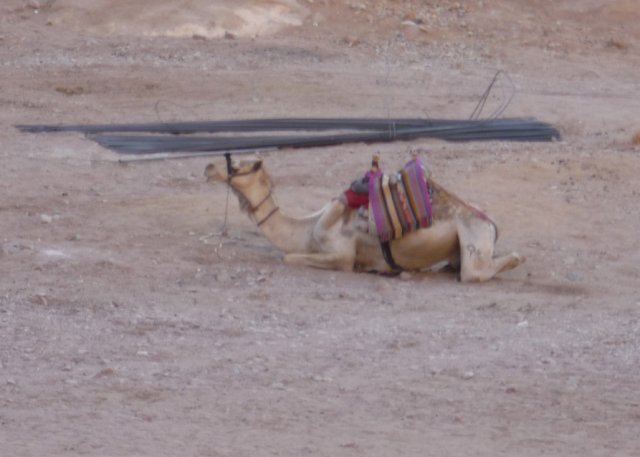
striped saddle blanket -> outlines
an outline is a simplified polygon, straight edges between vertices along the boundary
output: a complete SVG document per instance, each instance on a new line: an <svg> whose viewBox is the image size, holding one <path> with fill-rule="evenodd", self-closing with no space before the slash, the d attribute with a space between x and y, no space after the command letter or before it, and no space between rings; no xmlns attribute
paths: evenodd
<svg viewBox="0 0 640 457"><path fill-rule="evenodd" d="M419 159L415 158L407 163L403 169L392 175L380 174L369 178L369 217L375 227L378 236L382 242L398 239L409 233L431 225L432 221L432 214L430 190L426 181L425 171Z"/></svg>

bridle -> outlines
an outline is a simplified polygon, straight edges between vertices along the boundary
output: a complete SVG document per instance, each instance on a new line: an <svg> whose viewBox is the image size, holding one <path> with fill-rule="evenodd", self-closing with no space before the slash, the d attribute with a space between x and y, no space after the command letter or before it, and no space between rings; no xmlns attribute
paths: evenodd
<svg viewBox="0 0 640 457"><path fill-rule="evenodd" d="M280 209L276 205L265 217L258 221L255 214L265 202L267 202L272 196L272 191L270 187L267 194L257 205L253 206L247 199L249 213L251 214L256 221L258 227L262 226L268 220ZM227 184L232 190L236 191L231 184L231 180L236 177L243 176L247 176L255 173L260 169L255 167L248 171L243 172L239 172L233 168L231 160L231 153L225 153L224 156L226 161L227 171Z"/></svg>

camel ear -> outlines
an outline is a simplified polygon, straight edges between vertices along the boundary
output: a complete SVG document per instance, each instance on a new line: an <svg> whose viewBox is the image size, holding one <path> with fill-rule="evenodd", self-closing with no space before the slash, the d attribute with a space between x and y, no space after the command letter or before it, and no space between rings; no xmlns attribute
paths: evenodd
<svg viewBox="0 0 640 457"><path fill-rule="evenodd" d="M258 160L253 164L252 171L256 172L262 168L262 164L263 164L262 160Z"/></svg>

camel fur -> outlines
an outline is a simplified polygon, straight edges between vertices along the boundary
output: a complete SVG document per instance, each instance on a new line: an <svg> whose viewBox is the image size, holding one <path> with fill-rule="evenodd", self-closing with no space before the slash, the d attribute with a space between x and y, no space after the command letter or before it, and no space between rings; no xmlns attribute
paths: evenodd
<svg viewBox="0 0 640 457"><path fill-rule="evenodd" d="M210 163L205 170L206 180L227 183L238 197L241 205L258 224L263 234L277 247L285 252L284 261L290 264L336 270L389 272L390 268L384 258L377 235L368 231L366 222L340 198L333 199L318 212L302 218L290 217L280 210L272 194L273 184L260 159L252 159L235 163L228 168L224 163ZM427 181L432 190L432 224L391 242L391 253L396 264L409 271L425 269L446 262L455 268L459 268L461 282L476 282L487 281L501 272L513 269L523 262L524 258L515 253L494 258L494 249L497 236L497 229L493 221L483 213L449 192L429 177Z"/></svg>

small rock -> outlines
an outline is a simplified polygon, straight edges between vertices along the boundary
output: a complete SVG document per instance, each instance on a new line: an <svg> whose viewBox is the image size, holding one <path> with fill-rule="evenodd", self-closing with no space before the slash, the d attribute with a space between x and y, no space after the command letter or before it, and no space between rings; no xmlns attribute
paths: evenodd
<svg viewBox="0 0 640 457"><path fill-rule="evenodd" d="M476 374L472 371L470 370L463 373L462 377L464 380L468 380L472 379L475 375Z"/></svg>
<svg viewBox="0 0 640 457"><path fill-rule="evenodd" d="M316 375L312 377L312 380L316 382L326 382L328 383L333 381L333 379L332 378L327 376L322 376Z"/></svg>
<svg viewBox="0 0 640 457"><path fill-rule="evenodd" d="M115 370L112 368L107 368L100 370L94 377L95 379L104 377L111 376L114 374L115 374Z"/></svg>
<svg viewBox="0 0 640 457"><path fill-rule="evenodd" d="M12 386L16 386L17 384L14 378L8 378L6 382L6 384Z"/></svg>
<svg viewBox="0 0 640 457"><path fill-rule="evenodd" d="M343 38L342 42L348 46L353 47L357 46L362 43L361 42L360 38L359 38L355 36L349 36L344 38Z"/></svg>
<svg viewBox="0 0 640 457"><path fill-rule="evenodd" d="M28 298L29 302L35 305L46 306L48 306L48 301L46 295L41 293L36 293L36 294Z"/></svg>
<svg viewBox="0 0 640 457"><path fill-rule="evenodd" d="M579 278L577 274L573 272L568 272L565 276L568 281L574 282L578 281Z"/></svg>
<svg viewBox="0 0 640 457"><path fill-rule="evenodd" d="M529 324L527 320L526 320L519 322L517 325L517 327L521 328L525 328L528 327Z"/></svg>
<svg viewBox="0 0 640 457"><path fill-rule="evenodd" d="M50 257L63 258L69 258L69 255L65 254L63 251L52 249L46 249L42 251L43 254Z"/></svg>
<svg viewBox="0 0 640 457"><path fill-rule="evenodd" d="M41 222L48 224L52 222L53 221L53 217L50 215L46 214L42 214L40 217Z"/></svg>
<svg viewBox="0 0 640 457"><path fill-rule="evenodd" d="M350 8L357 11L366 11L367 9L367 5L361 2L350 2L349 5Z"/></svg>

